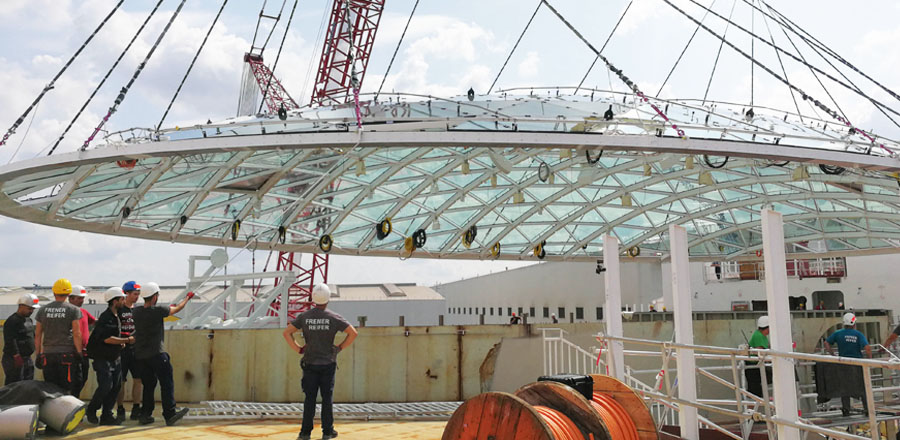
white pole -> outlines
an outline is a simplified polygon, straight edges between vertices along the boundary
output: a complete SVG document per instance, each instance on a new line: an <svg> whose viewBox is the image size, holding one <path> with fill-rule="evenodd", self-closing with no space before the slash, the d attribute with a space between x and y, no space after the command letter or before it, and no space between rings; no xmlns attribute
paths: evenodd
<svg viewBox="0 0 900 440"><path fill-rule="evenodd" d="M675 339L677 343L693 345L692 310L692 297L691 292L687 234L684 227L671 224L669 228L669 233L671 264L671 278L672 286ZM680 399L696 403L697 395L694 350L685 348L677 348L677 365L678 395ZM681 404L679 411L680 434L683 439L694 440L699 439L699 429L697 408Z"/></svg>
<svg viewBox="0 0 900 440"><path fill-rule="evenodd" d="M784 236L782 215L774 210L762 209L761 216L763 243L763 251L768 313L770 320L770 332L769 337L771 349L777 351L792 352L792 333L788 299ZM773 378L776 415L779 419L794 423L798 422L798 410L793 359L776 357L773 360ZM777 436L779 440L800 440L800 432L798 428L777 424Z"/></svg>
<svg viewBox="0 0 900 440"><path fill-rule="evenodd" d="M605 295L606 303L604 315L607 335L623 337L623 331L621 307L621 291L619 257L619 244L617 239L609 234L603 234L603 263L606 270L604 274ZM624 344L620 341L609 341L608 346L611 361L609 365L609 375L620 380L624 380Z"/></svg>

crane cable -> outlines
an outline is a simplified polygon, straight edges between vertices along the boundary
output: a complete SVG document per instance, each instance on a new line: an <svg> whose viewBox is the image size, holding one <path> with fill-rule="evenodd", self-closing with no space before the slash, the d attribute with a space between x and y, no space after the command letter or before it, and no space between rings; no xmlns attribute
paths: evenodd
<svg viewBox="0 0 900 440"><path fill-rule="evenodd" d="M157 131L159 131L163 124L171 108L179 94L197 60L222 13L229 0L224 0L219 10L201 44L198 50L194 56L177 89L166 109L157 126Z"/></svg>
<svg viewBox="0 0 900 440"><path fill-rule="evenodd" d="M614 27L608 36L606 40L600 50L600 53L602 53L623 20L625 16L629 10L631 5L633 4L633 0L631 0L628 4ZM596 63L599 58L597 55L580 82L576 88L574 93L577 94L584 82Z"/></svg>
<svg viewBox="0 0 900 440"><path fill-rule="evenodd" d="M276 56L271 72L266 84L266 88L263 90L261 102L257 113L261 113L264 104L272 82L273 78L275 78L275 70L277 67L288 32L299 0L295 0L280 44Z"/></svg>
<svg viewBox="0 0 900 440"><path fill-rule="evenodd" d="M81 151L85 151L94 138L117 109L134 83L168 31L185 4L186 0L182 0L156 41L136 70L128 83L120 91L112 106L109 108L108 112L81 147Z"/></svg>
<svg viewBox="0 0 900 440"><path fill-rule="evenodd" d="M524 36L525 33L530 26L537 13L544 2L543 0L539 0L538 4L529 20L526 25L500 69L497 75L488 90L487 94L490 94L497 82L499 78L518 46Z"/></svg>
<svg viewBox="0 0 900 440"><path fill-rule="evenodd" d="M712 83L717 66L724 44L724 38L720 43L714 63L707 86L704 95L703 100L701 105L705 105L706 100ZM727 33L729 29L736 2L733 2L732 6L724 32L723 37L727 36Z"/></svg>
<svg viewBox="0 0 900 440"><path fill-rule="evenodd" d="M153 16L154 16L164 0L159 0L156 5L135 33L130 41L122 51L117 59L109 69L82 106L72 119L68 125L60 135L50 150L47 156L51 156L72 127L73 127L77 120L91 102L129 50Z"/></svg>
<svg viewBox="0 0 900 440"><path fill-rule="evenodd" d="M689 47L691 43L697 34L700 28L699 24L695 29L682 51L669 72L667 76L661 85L656 95L656 96L660 96L662 92L664 87L673 74L679 63ZM703 22L708 14L708 10L703 16L700 21ZM716 0L714 0L710 6L711 9L716 2Z"/></svg>
<svg viewBox="0 0 900 440"><path fill-rule="evenodd" d="M800 111L799 106L796 99L795 94L793 89L789 88L789 91L796 110L802 124L804 122L803 117ZM765 16L762 17L763 21L770 38L771 43L774 47L775 42L774 37L768 22ZM777 58L783 74L786 80L789 80L789 78L783 63L780 52L775 52ZM843 115L843 111L838 107L838 108ZM817 80L819 78L816 76ZM833 97L832 100L834 102Z"/></svg>
<svg viewBox="0 0 900 440"><path fill-rule="evenodd" d="M380 94L384 85L386 79L405 36L414 14L419 3L419 0L416 1L407 22L401 35L397 45L388 65L385 73L383 77L380 85L374 97L374 101L378 102L377 101L378 97Z"/></svg>
<svg viewBox="0 0 900 440"><path fill-rule="evenodd" d="M114 14L124 2L124 0L119 1L93 32L54 77L44 88L32 103L7 131L0 141L0 146L3 146L9 138L24 121L28 114L34 109L44 96L48 92L53 89L55 83L73 62L94 37Z"/></svg>

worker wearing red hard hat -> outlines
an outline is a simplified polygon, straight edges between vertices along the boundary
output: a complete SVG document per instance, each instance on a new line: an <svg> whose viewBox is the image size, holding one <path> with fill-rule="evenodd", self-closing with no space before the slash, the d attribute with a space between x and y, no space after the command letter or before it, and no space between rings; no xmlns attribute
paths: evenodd
<svg viewBox="0 0 900 440"><path fill-rule="evenodd" d="M36 296L30 293L25 293L18 299L16 312L7 318L3 326L4 343L2 359L2 367L4 371L6 385L23 380L34 380L34 364L31 357L35 350L34 322L30 317L35 309L40 307Z"/></svg>
<svg viewBox="0 0 900 440"><path fill-rule="evenodd" d="M43 369L44 380L54 384L65 390L68 394L72 394L81 380L82 374L82 356L83 348L80 328L81 312L79 308L66 301L67 297L72 293L72 285L68 279L62 278L55 282L52 288L55 300L39 309L36 316L35 339L36 367Z"/></svg>
<svg viewBox="0 0 900 440"><path fill-rule="evenodd" d="M834 350L833 345L837 343L838 349L838 355L842 357L858 358L862 358L864 349L867 358L872 358L872 352L867 339L864 334L856 329L856 316L852 313L848 312L842 316L842 320L843 328L833 333L826 339L824 344L827 352L834 355ZM851 403L849 396L841 396L842 408L842 413L845 417L850 415ZM847 374L856 374L857 378L861 378L863 374L861 366L851 366L852 371L848 371ZM868 406L867 399L863 396L862 400L864 408L864 412L868 414ZM865 396L864 390L858 390L860 395ZM858 383L863 383L861 379Z"/></svg>

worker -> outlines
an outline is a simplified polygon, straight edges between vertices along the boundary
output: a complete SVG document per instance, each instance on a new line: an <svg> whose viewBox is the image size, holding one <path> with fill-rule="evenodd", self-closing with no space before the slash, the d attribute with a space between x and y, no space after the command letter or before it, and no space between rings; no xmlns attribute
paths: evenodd
<svg viewBox="0 0 900 440"><path fill-rule="evenodd" d="M748 344L749 348L754 349L770 349L770 344L768 337L770 331L769 326L769 318L766 314L757 319L757 330L752 334ZM759 361L745 361L745 376L747 383L747 390L757 396L762 397L763 393L762 380ZM767 384L772 384L772 372L771 367L766 367L763 364L766 374Z"/></svg>
<svg viewBox="0 0 900 440"><path fill-rule="evenodd" d="M552 323L557 324L558 322L558 318L557 318L556 314L551 314L551 319Z"/></svg>
<svg viewBox="0 0 900 440"><path fill-rule="evenodd" d="M863 358L862 351L865 350L867 358L872 358L872 351L864 334L856 330L856 316L852 313L845 313L842 318L843 328L835 332L827 338L824 344L827 351L832 355L834 355L833 343L838 345L838 355L842 357L857 358ZM842 413L845 417L850 415L850 396L841 396L842 408ZM862 399L865 412L868 412L868 407L866 399ZM859 371L860 376L862 373L862 367L856 367ZM862 391L859 395L866 395Z"/></svg>
<svg viewBox="0 0 900 440"><path fill-rule="evenodd" d="M100 316L89 339L87 352L93 360L93 367L96 373L97 387L87 407L86 419L91 423L103 425L119 425L123 422L112 415L121 383L121 372L120 353L123 347L134 342L134 336L122 337L121 332L121 324L118 314L118 310L124 303L125 294L119 287L114 287L107 290L103 295L108 307ZM96 413L98 409L102 409L99 421Z"/></svg>
<svg viewBox="0 0 900 440"><path fill-rule="evenodd" d="M337 355L350 346L358 335L357 330L345 319L340 315L327 309L331 294L330 288L325 284L314 285L311 297L315 306L297 317L283 332L283 337L292 350L303 355L300 363L303 374L301 384L305 395L302 424L298 440L309 440L311 436L316 407L317 394L321 394L322 402L321 406L322 410L321 418L323 435L322 439L336 438L339 434L334 430L333 409L333 394ZM303 348L295 341L293 336L299 329L306 344ZM335 334L340 331L346 333L344 340L338 345L334 346Z"/></svg>
<svg viewBox="0 0 900 440"><path fill-rule="evenodd" d="M34 322L30 317L35 309L40 307L36 296L30 293L25 293L17 300L17 310L5 320L3 327L4 343L2 358L2 366L5 377L5 386L23 380L34 380L34 363L31 357L35 350Z"/></svg>
<svg viewBox="0 0 900 440"><path fill-rule="evenodd" d="M814 308L814 310L825 310L825 304L824 300L820 300L820 302Z"/></svg>
<svg viewBox="0 0 900 440"><path fill-rule="evenodd" d="M123 422L126 418L126 410L124 406L125 386L128 380L129 373L132 379L132 408L130 420L139 420L141 415L142 383L137 367L135 356L134 343L124 345L120 355L122 381L117 400L117 419ZM125 299L118 311L119 318L121 323L121 333L123 338L134 335L133 309L141 295L141 286L134 281L128 281L122 287Z"/></svg>
<svg viewBox="0 0 900 440"><path fill-rule="evenodd" d="M83 349L80 328L81 312L79 308L66 301L67 296L72 293L72 285L68 279L62 278L54 283L52 290L55 300L39 309L36 316L35 339L36 367L43 369L44 380L60 387L68 394L74 394L75 387L80 383L82 375L82 361L81 356Z"/></svg>
<svg viewBox="0 0 900 440"><path fill-rule="evenodd" d="M146 289L141 290L144 300L144 306L134 308L133 313L135 342L134 347L143 385L140 424L145 425L156 421L152 416L155 406L155 390L158 382L160 386L163 415L167 426L175 425L188 413L188 408L177 409L174 394L174 385L173 370L169 354L165 352L163 345L164 337L164 319L181 311L194 295L191 291L176 305L158 306L160 288L157 283L146 283Z"/></svg>
<svg viewBox="0 0 900 440"><path fill-rule="evenodd" d="M897 340L898 336L900 336L900 324L898 324L898 326L892 331L882 345L886 349L890 349L891 345Z"/></svg>
<svg viewBox="0 0 900 440"><path fill-rule="evenodd" d="M90 326L94 324L97 320L91 313L82 307L82 306L87 295L87 291L85 287L75 284L72 288L72 292L68 297L68 302L80 309L81 313L81 318L79 322L83 351L81 354L82 364L81 368L82 374L81 380L73 386L73 396L79 397L84 386L88 378L90 367L89 359L86 352L90 331Z"/></svg>
<svg viewBox="0 0 900 440"><path fill-rule="evenodd" d="M518 323L522 320L521 319L519 316L517 316L515 312L513 312L510 319L509 324L511 325L520 324Z"/></svg>

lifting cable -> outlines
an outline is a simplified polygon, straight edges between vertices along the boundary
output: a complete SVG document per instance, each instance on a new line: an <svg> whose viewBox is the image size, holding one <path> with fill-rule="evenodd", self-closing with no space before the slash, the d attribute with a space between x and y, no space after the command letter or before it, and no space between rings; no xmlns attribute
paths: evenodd
<svg viewBox="0 0 900 440"><path fill-rule="evenodd" d="M751 82L751 89L750 110L751 112L754 105L755 65L755 39L756 38L751 38L751 56L750 60ZM751 34L755 37L755 13L751 12Z"/></svg>
<svg viewBox="0 0 900 440"><path fill-rule="evenodd" d="M796 109L802 124L803 122L803 117L800 111L794 92L794 90L789 87L789 92L795 105L795 109ZM785 68L782 60L781 55L777 50L775 53L785 79L789 81L789 78ZM763 21L770 38L773 48L775 45L774 36L771 31L769 24L764 15ZM840 110L839 106L837 110ZM843 114L843 111L840 112Z"/></svg>
<svg viewBox="0 0 900 440"><path fill-rule="evenodd" d="M85 41L53 78L44 88L31 104L17 120L13 124L7 131L0 141L0 146L3 146L9 138L24 121L28 114L34 109L44 96L48 92L53 89L55 83L73 62L94 37L114 14L119 8L123 4L124 0L119 1L93 32Z"/></svg>
<svg viewBox="0 0 900 440"><path fill-rule="evenodd" d="M262 99L257 113L261 113L264 104L272 82L273 78L275 78L275 70L277 67L288 32L299 0L295 0L280 44L276 56L275 61L271 70L271 73L267 81L266 86L262 94Z"/></svg>
<svg viewBox="0 0 900 440"><path fill-rule="evenodd" d="M835 119L847 126L854 132L859 132L874 144L877 142L866 131L856 128L845 118L841 116L831 109L786 80L766 66L755 60L752 61L771 75L799 93L804 100L811 100L816 107L818 107ZM705 30L722 41L737 52L748 59L752 59L748 54L710 29L705 25L700 24ZM663 1L689 19L697 23L697 20L676 6L669 0L663 0ZM880 148L886 151L890 154L894 154L894 152L883 144L878 144ZM736 28L741 26L735 24Z"/></svg>
<svg viewBox="0 0 900 440"><path fill-rule="evenodd" d="M94 138L100 131L124 99L130 88L134 83L168 31L185 4L186 0L182 0L156 41L147 54L142 62L138 66L131 79L120 91L112 106L109 108L108 112L81 147L81 151L85 151Z"/></svg>
<svg viewBox="0 0 900 440"><path fill-rule="evenodd" d="M618 76L620 80L626 84L642 101L648 103L658 115L676 131L679 137L686 138L685 132L669 119L665 113L656 105L648 100L650 99L638 88L637 84L632 81L619 69L618 69L605 57L570 23L546 0L542 0L553 13L580 39L586 44L588 48L592 51L606 64L607 68Z"/></svg>
<svg viewBox="0 0 900 440"><path fill-rule="evenodd" d="M689 46L698 32L701 27L698 25L691 36L672 67L667 76L661 85L656 95L656 96L660 96L664 87L668 81L671 77ZM708 14L708 10L703 16L700 21L703 22ZM716 2L716 0L713 0L710 6L711 9Z"/></svg>
<svg viewBox="0 0 900 440"><path fill-rule="evenodd" d="M764 43L771 46L776 50L794 59L795 61L815 70L829 79L862 97L868 99L876 105L880 105L899 116L900 112L894 110L880 102L871 98L861 91L854 88L839 79L811 64L804 61L793 54L779 47L772 44L738 24L732 21L732 25L751 36L753 40L760 40ZM668 0L663 0L668 4L682 14L697 24L697 20L691 16ZM712 11L700 4L695 0L689 0L689 1L702 8L707 10L715 16L723 20L726 19L714 11ZM753 63L772 74L771 70L754 59L750 57ZM701 25L705 30L718 37L716 33L704 25ZM726 42L730 46L738 50L732 43ZM747 56L743 51L739 51L742 55Z"/></svg>
<svg viewBox="0 0 900 440"><path fill-rule="evenodd" d="M158 10L164 0L159 0L156 5L141 25L113 64L109 69L82 106L72 119L68 125L60 135L50 150L48 156L52 155L58 146L83 112L88 106L126 54L148 23Z"/></svg>
<svg viewBox="0 0 900 440"><path fill-rule="evenodd" d="M221 15L228 1L229 0L224 0L221 6L201 44L198 50L195 54L176 91L159 122L157 126L157 131L159 131L163 124L171 108L178 96L189 75L191 72L209 37Z"/></svg>
<svg viewBox="0 0 900 440"><path fill-rule="evenodd" d="M263 17L274 19L275 23L270 31L263 44L260 48L260 55L263 53L270 39L273 34L275 29L275 25L280 19L287 0L283 0L281 7L277 16L269 16L265 15L265 8L267 1L264 1L259 15L258 20L254 34L253 40L251 44L251 52L254 47L256 40L257 35L260 28L261 21Z"/></svg>
<svg viewBox="0 0 900 440"><path fill-rule="evenodd" d="M506 60L505 60L498 73L488 90L487 94L490 94L506 66L525 34L525 33L530 26L532 22L544 1L545 0L539 0L538 4L529 20L517 40L509 54Z"/></svg>
<svg viewBox="0 0 900 440"><path fill-rule="evenodd" d="M703 100L701 105L705 105L705 101L706 101L717 66L724 44L724 39L720 42L720 46L717 53L707 86L704 95ZM736 3L736 0L732 5L732 6L726 26L724 32L724 36L726 36L731 23L731 18L733 14Z"/></svg>
<svg viewBox="0 0 900 440"><path fill-rule="evenodd" d="M782 14L763 0L760 0L760 2L788 23L810 37L818 46L834 58L843 64L878 86L897 100L900 100L900 95L883 85L860 70L845 59L822 43L812 35L807 32L795 23ZM813 46L812 42L791 27L789 26L788 28L811 46Z"/></svg>
<svg viewBox="0 0 900 440"><path fill-rule="evenodd" d="M600 50L601 54L609 42L622 21L630 8L634 0L631 0L628 4L614 27L608 36L606 40ZM576 94L584 82L596 63L599 57L595 57L589 68L578 85L575 90L575 94Z"/></svg>
<svg viewBox="0 0 900 440"><path fill-rule="evenodd" d="M385 73L383 77L380 85L374 97L374 101L378 102L377 101L378 97L380 94L384 85L386 79L401 45L417 7L419 3L419 0L416 0L413 8L410 14L407 22L401 35L397 45L388 65Z"/></svg>

